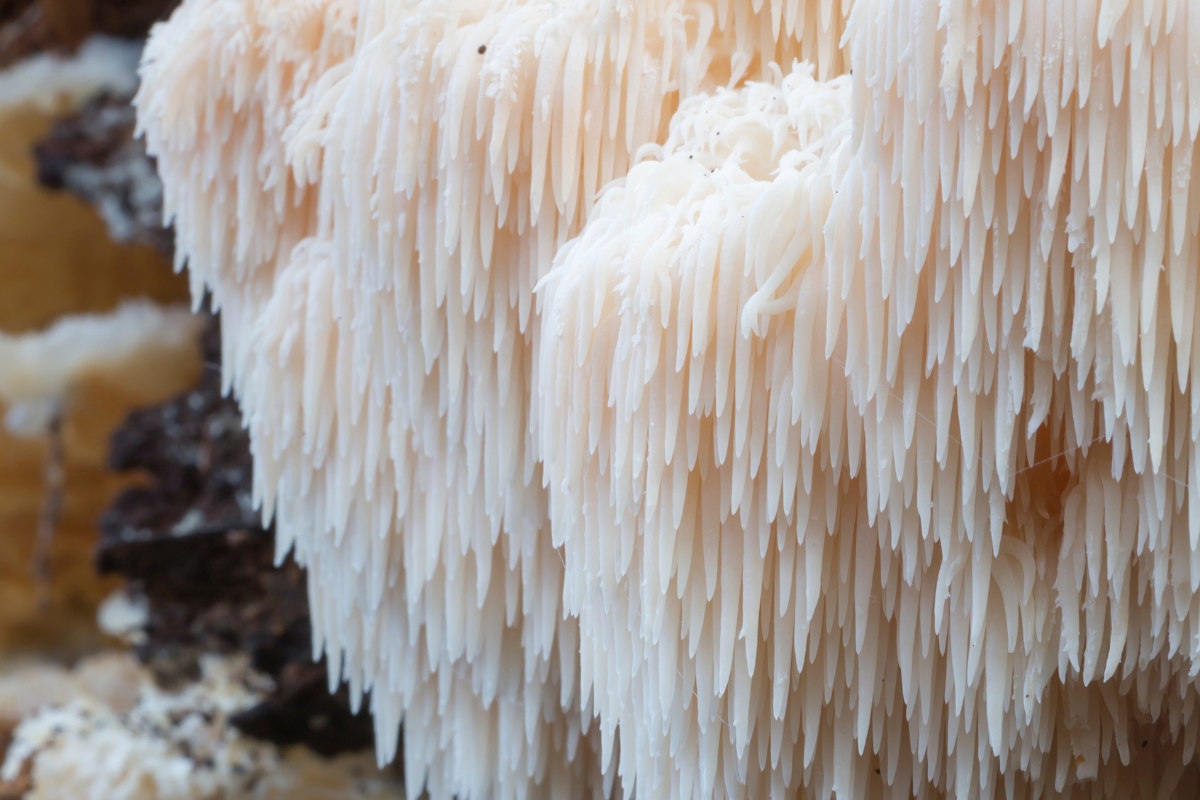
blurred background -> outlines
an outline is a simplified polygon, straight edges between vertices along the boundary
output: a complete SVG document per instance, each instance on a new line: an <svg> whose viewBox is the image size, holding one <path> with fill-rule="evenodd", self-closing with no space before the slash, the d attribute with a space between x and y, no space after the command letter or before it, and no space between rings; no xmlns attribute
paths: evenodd
<svg viewBox="0 0 1200 800"><path fill-rule="evenodd" d="M305 573L289 560L276 568L273 537L252 507L250 455L235 402L221 395L219 326L203 306L194 314L185 276L174 271L172 233L162 226L161 186L135 130L134 96L142 42L153 24L171 14L177 0L0 0L0 765L0 798L401 797L399 773L375 768L370 716L353 712L343 694L330 694L324 664L312 662Z"/></svg>

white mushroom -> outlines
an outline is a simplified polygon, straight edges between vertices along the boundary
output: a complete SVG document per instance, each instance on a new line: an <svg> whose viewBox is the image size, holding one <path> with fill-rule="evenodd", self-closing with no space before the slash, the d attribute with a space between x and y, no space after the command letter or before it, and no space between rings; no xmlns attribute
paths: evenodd
<svg viewBox="0 0 1200 800"><path fill-rule="evenodd" d="M355 693L371 688L381 756L391 757L401 716L418 734L405 740L406 772L414 793L426 784L435 795L523 794L530 785L554 795L609 785L586 737L590 717L576 691L577 622L561 615L562 561L551 540L531 418L534 288L561 244L580 229L599 187L624 173L638 148L661 140L680 96L769 72L768 61L812 54L831 72L842 67L835 43L843 25L834 4L577 0L564 3L314 3L297 12L304 20L324 20L326 34L306 39L269 22L272 4L190 2L153 36L143 70L140 118L160 163L180 237L180 252L223 307L230 377L241 395L255 451L257 491L281 538L309 566L316 639ZM332 57L331 10L357 20L352 57L338 65ZM273 86L255 68L303 63ZM269 206L269 191L303 201ZM312 59L291 58L311 45Z"/></svg>
<svg viewBox="0 0 1200 800"><path fill-rule="evenodd" d="M269 111L271 138L247 121L192 137L162 103L190 76L220 63L215 4L191 0L155 40L202 43L185 71L169 50L145 68L142 117L181 215L185 258L233 313L233 374L254 440L259 497L310 572L317 641L357 692L370 687L384 758L402 718L410 789L441 795L628 793L673 797L1026 795L1180 793L1195 787L1196 675L1200 675L1200 497L1193 509L1200 395L1190 384L1200 202L1191 202L1191 165L1200 119L1200 15L1185 2L865 0L835 8L833 2L363 2L335 58L313 55L284 93L238 81L222 66L210 91ZM207 186L243 186L304 194L303 205L262 229ZM268 255L241 263L200 241L219 217L218 238ZM254 52L304 52L251 29ZM205 163L191 156L238 143ZM204 108L204 91L178 108Z"/></svg>
<svg viewBox="0 0 1200 800"><path fill-rule="evenodd" d="M707 209L699 201L713 177L680 178L679 150L709 146L679 113L680 140L642 179L608 191L580 238L565 247L547 282L542 349L544 458L556 496L553 525L577 578L584 658L593 636L601 727L637 744L638 757L622 773L676 797L694 793L691 774L715 775L717 796L878 794L909 789L916 796L1192 796L1199 777L1194 765L1200 514L1192 510L1196 393L1188 384L1195 298L1191 251L1198 227L1190 180L1196 129L1190 121L1191 8L1152 6L863 2L851 14L848 37L854 100L849 144L805 185L781 165L766 202L731 180ZM822 198L825 179L837 195L814 227L805 212ZM706 714L720 734L705 752ZM827 88L812 87L801 96L814 104ZM713 581L693 595L698 573Z"/></svg>

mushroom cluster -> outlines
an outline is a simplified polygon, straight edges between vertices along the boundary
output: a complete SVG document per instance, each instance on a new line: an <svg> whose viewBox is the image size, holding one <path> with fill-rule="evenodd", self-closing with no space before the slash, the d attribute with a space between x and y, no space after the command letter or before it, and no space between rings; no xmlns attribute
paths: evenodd
<svg viewBox="0 0 1200 800"><path fill-rule="evenodd" d="M381 760L392 756L403 721L406 780L413 796L873 797L1187 796L1200 791L1195 755L1200 713L1200 388L1192 380L1200 215L1190 178L1200 125L1200 8L1182 0L307 0L189 0L152 35L143 63L138 116L159 166L196 297L208 290L223 313L227 381L240 398L254 448L257 500L309 574L316 648L357 698L369 689Z"/></svg>

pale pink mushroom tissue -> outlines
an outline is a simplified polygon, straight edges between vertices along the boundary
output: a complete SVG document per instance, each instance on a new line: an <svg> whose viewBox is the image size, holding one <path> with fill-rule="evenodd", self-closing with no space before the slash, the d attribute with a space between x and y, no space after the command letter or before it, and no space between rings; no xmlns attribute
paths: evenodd
<svg viewBox="0 0 1200 800"><path fill-rule="evenodd" d="M196 298L208 290L223 313L227 376L252 434L258 501L309 573L315 643L357 697L370 690L381 761L402 745L409 794L439 797L1188 797L1200 794L1195 748L1200 728L1200 391L1194 383L1200 201L1190 180L1200 121L1200 8L1183 0L451 0L189 0L152 35L143 60L139 118L158 163Z"/></svg>

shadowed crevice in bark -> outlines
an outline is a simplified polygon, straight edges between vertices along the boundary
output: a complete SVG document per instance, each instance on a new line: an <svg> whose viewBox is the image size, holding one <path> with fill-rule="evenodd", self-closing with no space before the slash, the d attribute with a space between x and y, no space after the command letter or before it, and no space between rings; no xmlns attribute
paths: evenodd
<svg viewBox="0 0 1200 800"><path fill-rule="evenodd" d="M206 370L199 386L161 406L135 411L113 437L109 465L118 471L139 470L152 476L151 481L122 493L103 517L96 559L101 573L118 573L129 579L131 591L145 596L149 611L143 635L134 649L162 683L171 684L196 677L199 657L204 652L246 652L255 668L272 678L276 688L264 702L234 717L234 724L248 734L280 744L304 744L324 755L363 749L374 743L370 714L351 714L345 690L330 696L324 662L313 664L305 572L289 558L279 569L273 565L273 531L263 529L249 499L252 468L249 444L234 400L220 396L218 328L214 319L205 337Z"/></svg>

